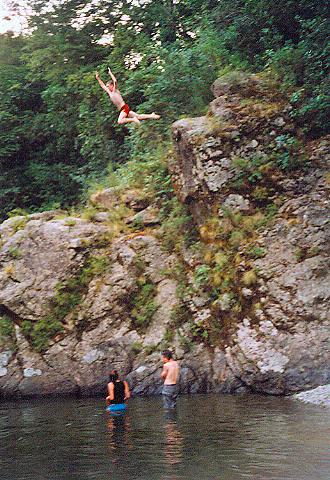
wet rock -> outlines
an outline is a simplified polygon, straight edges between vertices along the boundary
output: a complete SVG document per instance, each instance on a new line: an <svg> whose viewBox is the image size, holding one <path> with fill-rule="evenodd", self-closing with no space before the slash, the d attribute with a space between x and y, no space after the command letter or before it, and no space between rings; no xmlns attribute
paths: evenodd
<svg viewBox="0 0 330 480"><path fill-rule="evenodd" d="M297 393L292 397L305 403L308 403L330 407L330 385L323 385L311 390L305 392Z"/></svg>

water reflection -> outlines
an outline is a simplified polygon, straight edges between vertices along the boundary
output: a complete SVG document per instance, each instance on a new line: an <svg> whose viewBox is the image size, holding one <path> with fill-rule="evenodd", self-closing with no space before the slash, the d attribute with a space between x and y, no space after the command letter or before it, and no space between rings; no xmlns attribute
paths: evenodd
<svg viewBox="0 0 330 480"><path fill-rule="evenodd" d="M130 418L128 413L124 413L122 414L109 414L107 425L108 429L109 437L108 447L112 464L120 461L123 450L129 451L133 448L131 430L131 423Z"/></svg>
<svg viewBox="0 0 330 480"><path fill-rule="evenodd" d="M182 477L175 471L177 466L181 465L183 457L183 436L179 428L178 423L178 417L176 411L167 411L164 415L165 444L164 452L164 456L165 464L168 470L163 478L166 480L178 480Z"/></svg>

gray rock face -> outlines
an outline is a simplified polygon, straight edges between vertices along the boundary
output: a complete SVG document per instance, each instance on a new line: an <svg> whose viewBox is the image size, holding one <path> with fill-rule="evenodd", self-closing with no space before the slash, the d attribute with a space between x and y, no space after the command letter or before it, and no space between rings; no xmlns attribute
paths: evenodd
<svg viewBox="0 0 330 480"><path fill-rule="evenodd" d="M226 348L226 355L229 366L236 376L254 391L271 394L286 394L329 382L329 353L326 348L329 343L329 323L312 322L308 324L302 321L295 326L294 332L282 331L276 328L272 322L268 320L263 321L257 326L251 326L250 322L246 319L243 324L240 324L236 334L234 346Z"/></svg>
<svg viewBox="0 0 330 480"><path fill-rule="evenodd" d="M5 222L1 227L2 242L1 259L1 311L15 323L14 338L0 338L0 396L21 396L71 394L91 395L105 393L109 371L115 367L128 377L134 394L159 393L161 386L160 373L161 369L160 354L162 340L172 323L171 313L178 301L176 294L177 283L162 273L178 261L176 257L164 253L158 241L153 236L143 235L117 239L107 247L97 247L99 239L107 233L107 227L77 219L57 219L51 216L44 219L24 218L19 231L14 231L12 224L17 225L18 219ZM23 334L22 325L27 320L34 324L49 314L57 283L71 278L83 267L86 258L108 258L108 267L91 279L80 303L64 320L64 332L52 339L46 351L38 354ZM212 366L217 355L207 354L207 366L195 358L194 350L186 356L177 337L172 346L182 360L181 390L187 392L207 391L214 388L230 391L242 386L240 382L230 376L219 387L217 374ZM134 299L139 290L138 281L142 275L156 287L154 301L157 308L150 323L142 328L135 326L131 313ZM224 371L224 353L219 368ZM200 355L206 355L203 347L193 347L200 349Z"/></svg>
<svg viewBox="0 0 330 480"><path fill-rule="evenodd" d="M274 227L263 232L260 237L260 244L265 246L267 253L263 258L255 261L255 265L259 270L259 276L264 279L267 292L267 304L264 309L265 315L270 318L277 327L293 327L301 320L308 322L321 322L329 319L330 281L329 258L330 232L328 220L329 216L329 203L327 199L328 187L321 169L320 176L316 171L299 180L300 195L295 194L294 188L288 191L291 198L282 205L280 212L280 216ZM329 159L325 155L322 159L325 167Z"/></svg>
<svg viewBox="0 0 330 480"><path fill-rule="evenodd" d="M232 192L232 183L238 172L237 161L244 159L266 158L274 150L274 139L293 132L293 126L288 115L288 106L283 104L283 101L274 102L263 83L255 76L243 74L234 79L227 77L217 80L213 86L213 92L217 98L210 104L210 111L207 116L190 119L181 119L172 125L173 138L176 152L169 164L175 191L181 202L188 204L197 224L201 224L206 216L214 213L214 206L227 203L228 207L247 212L250 206L249 199Z"/></svg>
<svg viewBox="0 0 330 480"><path fill-rule="evenodd" d="M306 146L312 168L282 178L277 185L278 191L273 193L273 202L282 194L281 206L275 221L258 233L256 244L262 257L254 260L248 259L249 268L257 272L257 287L240 286L240 295L249 307L251 318L237 319L237 325L231 332L230 345L226 350L226 362L232 373L251 390L273 394L285 394L326 383L329 379L329 283L329 185L326 180L326 173L329 163L330 140L328 137ZM275 103L258 77L241 74L234 78L225 77L216 81L212 89L217 98L210 104L210 113L205 117L181 120L173 124L173 137L177 153L169 165L178 198L187 204L197 224L203 224L206 218L216 215L223 217L223 208L244 214L256 211L255 199L246 185L244 196L233 191L233 181L239 172L237 162L246 165L254 161L254 171L258 173L258 160L270 158L275 147L294 131L288 113L288 107L279 101ZM231 313L231 300L226 292L219 296L217 303L221 312ZM242 261L238 269L245 270L247 261Z"/></svg>
<svg viewBox="0 0 330 480"><path fill-rule="evenodd" d="M52 218L47 221L35 218L15 217L4 222L0 227L2 246L0 253L0 304L20 318L31 320L35 320L44 316L47 311L49 301L54 295L55 284L66 278L80 267L89 249L107 229L102 226L97 226L78 218L68 222L65 218L56 220ZM20 221L23 228L18 230L14 226Z"/></svg>

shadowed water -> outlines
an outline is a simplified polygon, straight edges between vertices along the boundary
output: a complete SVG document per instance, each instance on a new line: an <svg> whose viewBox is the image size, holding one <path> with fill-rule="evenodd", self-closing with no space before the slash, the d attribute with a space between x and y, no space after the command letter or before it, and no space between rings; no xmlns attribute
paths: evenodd
<svg viewBox="0 0 330 480"><path fill-rule="evenodd" d="M207 395L180 397L176 414L163 414L160 398L132 399L126 415L112 417L105 411L103 401L99 399L38 400L0 403L0 480L69 480L73 479L146 480L238 480L242 479L265 480L329 480L329 452L330 410L321 407L306 405L290 399L253 396L228 396Z"/></svg>

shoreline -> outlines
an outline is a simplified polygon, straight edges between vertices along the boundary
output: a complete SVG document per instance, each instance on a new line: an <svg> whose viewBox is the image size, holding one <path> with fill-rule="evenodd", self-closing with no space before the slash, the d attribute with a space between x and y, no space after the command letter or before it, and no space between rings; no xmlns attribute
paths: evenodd
<svg viewBox="0 0 330 480"><path fill-rule="evenodd" d="M220 396L251 396L258 395L267 398L272 397L299 400L300 402L323 406L330 407L330 384L326 384L310 390L302 391L298 393L285 395L286 394L275 395L267 394L260 392L235 392L230 393L220 392L222 393L210 392L182 393L179 396L201 395L216 394ZM101 395L100 393L91 394L71 393L55 393L31 395L0 395L0 404L10 401L34 400L61 399L75 399L100 398L105 398L105 395ZM132 395L132 398L142 398L157 397L161 396L161 393L154 393L156 394L136 395Z"/></svg>

